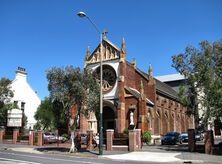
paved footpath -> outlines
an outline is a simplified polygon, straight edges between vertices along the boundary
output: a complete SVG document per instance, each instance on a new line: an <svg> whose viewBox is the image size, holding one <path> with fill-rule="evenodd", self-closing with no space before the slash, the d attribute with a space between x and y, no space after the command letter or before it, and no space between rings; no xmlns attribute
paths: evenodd
<svg viewBox="0 0 222 164"><path fill-rule="evenodd" d="M210 155L202 153L193 153L189 152L185 149L182 151L175 151L177 150L171 148L171 146L164 146L166 147L160 146L143 146L143 147L142 151L131 152L122 154L104 155L103 156L111 159L122 160L132 160L144 162L149 162L168 163L179 163L177 164L184 163L188 163L197 164L201 163L212 164L222 164L222 156L214 155Z"/></svg>
<svg viewBox="0 0 222 164"><path fill-rule="evenodd" d="M178 163L176 164L190 163L194 164L196 163L217 164L222 163L222 156L210 155L199 153L192 153L184 151L176 151L170 148L171 147L153 146L143 146L143 147L142 151L129 152L117 151L108 151L104 150L102 156L98 155L98 150L96 151L85 151L77 153L76 154L76 155L80 155L98 158L106 158L114 160L123 161L138 161L145 162L166 163ZM25 145L0 144L0 152L2 148L3 149L9 149L13 151L25 152L32 153L57 153L67 155L75 155L75 153L70 154L66 151L56 151L60 149L50 149L52 148L56 148L55 145L46 146L40 147ZM58 147L63 148L63 144ZM38 151L40 150L45 150L43 151Z"/></svg>

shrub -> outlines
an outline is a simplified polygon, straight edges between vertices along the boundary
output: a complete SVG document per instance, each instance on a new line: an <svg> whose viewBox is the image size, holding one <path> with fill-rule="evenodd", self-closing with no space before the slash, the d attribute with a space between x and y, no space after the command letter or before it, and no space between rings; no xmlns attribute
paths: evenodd
<svg viewBox="0 0 222 164"><path fill-rule="evenodd" d="M125 128L123 132L124 134L128 135L129 131L128 128Z"/></svg>
<svg viewBox="0 0 222 164"><path fill-rule="evenodd" d="M149 131L144 131L143 136L143 142L146 142L144 143L149 144L151 140L151 132Z"/></svg>
<svg viewBox="0 0 222 164"><path fill-rule="evenodd" d="M70 138L68 134L62 134L62 138L63 137L67 139L69 139Z"/></svg>

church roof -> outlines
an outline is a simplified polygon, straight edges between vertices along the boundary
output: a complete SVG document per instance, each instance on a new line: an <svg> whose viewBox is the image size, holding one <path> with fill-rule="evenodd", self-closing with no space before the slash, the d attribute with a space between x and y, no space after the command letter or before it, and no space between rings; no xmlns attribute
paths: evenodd
<svg viewBox="0 0 222 164"><path fill-rule="evenodd" d="M103 49L103 61L119 59L120 57L120 48L119 48L105 37L104 37L102 41ZM100 62L100 43L96 48L91 55L87 56L89 55L87 53L86 62L88 64L92 63L96 63ZM108 50L107 48L108 46ZM89 51L88 49L87 51Z"/></svg>
<svg viewBox="0 0 222 164"><path fill-rule="evenodd" d="M162 82L156 78L154 78L154 79L156 83L156 88L157 92L161 94L171 98L175 100L178 100L177 92L168 85L163 82ZM120 57L120 48L119 48L105 37L103 39L103 45L106 44L110 46L114 50L114 54L110 54L112 55L108 57L105 55L106 56L104 60L103 58L104 61L108 60L112 60L119 59ZM98 45L98 46L93 52L90 56L87 62L88 64L91 63L95 63L100 61L100 55L98 54L100 49L100 45ZM137 97L140 96L140 92L136 90L131 88L127 88L128 91L132 94ZM145 79L149 80L148 78L148 74L142 71L138 68L137 67L135 68L138 73L142 75ZM133 64L127 61L126 60L127 64L131 65ZM104 53L103 55L107 52L102 52ZM148 101L147 99L148 103L150 100ZM151 102L150 102L151 104L153 103Z"/></svg>
<svg viewBox="0 0 222 164"><path fill-rule="evenodd" d="M162 82L157 79L154 78L156 82L156 88L158 93L159 91L159 93L171 98L175 100L178 100L178 96L176 91L168 85Z"/></svg>
<svg viewBox="0 0 222 164"><path fill-rule="evenodd" d="M125 89L131 94L137 98L140 98L141 97L141 93L137 90L135 88L127 87L126 85ZM153 105L155 104L150 100L147 98L145 99L148 104Z"/></svg>
<svg viewBox="0 0 222 164"><path fill-rule="evenodd" d="M156 86L157 92L161 94L171 98L175 100L178 100L178 96L176 91L168 85L155 78L154 79L156 83ZM139 69L137 68L136 67L137 72L138 72L147 79L148 79L148 74L147 74Z"/></svg>
<svg viewBox="0 0 222 164"><path fill-rule="evenodd" d="M120 51L120 47L119 49L117 46L107 39L107 37L103 38L103 42L104 41L108 43L117 50Z"/></svg>

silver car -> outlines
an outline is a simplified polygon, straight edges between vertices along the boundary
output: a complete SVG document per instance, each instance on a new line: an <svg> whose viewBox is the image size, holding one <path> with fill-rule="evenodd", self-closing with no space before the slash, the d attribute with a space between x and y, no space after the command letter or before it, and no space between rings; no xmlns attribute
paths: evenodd
<svg viewBox="0 0 222 164"><path fill-rule="evenodd" d="M46 131L43 135L44 139L44 143L56 143L57 141L56 137L53 133L47 132Z"/></svg>

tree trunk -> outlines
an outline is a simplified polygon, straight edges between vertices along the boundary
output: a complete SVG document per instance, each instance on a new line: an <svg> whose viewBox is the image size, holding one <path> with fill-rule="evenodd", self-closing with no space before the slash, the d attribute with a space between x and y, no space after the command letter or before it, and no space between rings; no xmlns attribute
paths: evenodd
<svg viewBox="0 0 222 164"><path fill-rule="evenodd" d="M77 151L76 147L75 146L75 141L74 143L75 134L73 130L71 133L71 146L69 152L69 153L73 153Z"/></svg>

